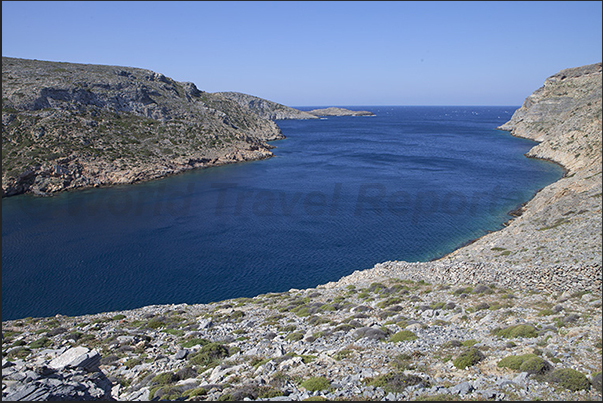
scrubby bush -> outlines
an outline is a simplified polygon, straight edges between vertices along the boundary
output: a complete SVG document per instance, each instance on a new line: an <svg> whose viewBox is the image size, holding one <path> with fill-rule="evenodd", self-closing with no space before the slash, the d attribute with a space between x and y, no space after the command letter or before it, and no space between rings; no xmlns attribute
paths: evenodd
<svg viewBox="0 0 603 403"><path fill-rule="evenodd" d="M538 335L537 329L531 324L520 324L518 325L510 326L506 328L502 329L495 330L494 333L495 335L506 338L516 338L520 337L529 338L537 337Z"/></svg>
<svg viewBox="0 0 603 403"><path fill-rule="evenodd" d="M389 341L392 342L410 341L414 340L418 338L412 331L407 330L403 330L401 331L396 333L390 337Z"/></svg>
<svg viewBox="0 0 603 403"><path fill-rule="evenodd" d="M340 360L351 357L353 355L353 351L349 349L344 349L339 351L332 356L335 360Z"/></svg>
<svg viewBox="0 0 603 403"><path fill-rule="evenodd" d="M376 387L380 387L387 392L394 393L402 393L407 387L421 384L425 387L430 387L429 382L416 375L407 375L401 372L393 372L370 379L367 379L369 385Z"/></svg>
<svg viewBox="0 0 603 403"><path fill-rule="evenodd" d="M207 390L201 387L198 388L190 389L184 392L183 395L187 397L202 396L207 394Z"/></svg>
<svg viewBox="0 0 603 403"><path fill-rule="evenodd" d="M565 368L561 369L558 369L549 374L547 381L556 383L561 387L575 392L581 390L588 389L590 385L588 378L580 372L570 368Z"/></svg>
<svg viewBox="0 0 603 403"><path fill-rule="evenodd" d="M544 374L552 369L552 365L542 358L537 356L528 359L524 361L521 365L519 369L522 372L526 372L530 374L540 374L540 375Z"/></svg>
<svg viewBox="0 0 603 403"><path fill-rule="evenodd" d="M194 346L199 345L204 346L210 343L210 341L206 339L202 338L194 338L183 343L180 345L184 348L190 348Z"/></svg>
<svg viewBox="0 0 603 403"><path fill-rule="evenodd" d="M519 371L522 364L532 358L538 357L534 354L524 354L522 355L511 355L506 357L502 359L498 362L497 366L501 368L508 368L517 371Z"/></svg>
<svg viewBox="0 0 603 403"><path fill-rule="evenodd" d="M154 384L164 385L172 383L178 380L175 374L171 372L164 372L152 378L151 382Z"/></svg>
<svg viewBox="0 0 603 403"><path fill-rule="evenodd" d="M329 380L324 377L313 377L308 379L301 383L301 386L305 388L306 390L310 391L314 391L325 390L329 388L330 384Z"/></svg>
<svg viewBox="0 0 603 403"><path fill-rule="evenodd" d="M47 338L47 337L43 337L30 343L29 346L31 348L40 348L49 346L51 343L50 339Z"/></svg>
<svg viewBox="0 0 603 403"><path fill-rule="evenodd" d="M475 348L471 348L464 351L455 359L454 358L453 364L456 368L460 369L464 369L468 367L472 366L485 359L484 355L479 349Z"/></svg>
<svg viewBox="0 0 603 403"><path fill-rule="evenodd" d="M222 358L228 357L228 349L224 346L218 343L211 343L202 347L201 350L190 358L190 362L197 365L209 365L218 360Z"/></svg>
<svg viewBox="0 0 603 403"><path fill-rule="evenodd" d="M300 331L295 332L291 333L290 334L286 336L285 340L294 342L303 339L304 335L304 333Z"/></svg>

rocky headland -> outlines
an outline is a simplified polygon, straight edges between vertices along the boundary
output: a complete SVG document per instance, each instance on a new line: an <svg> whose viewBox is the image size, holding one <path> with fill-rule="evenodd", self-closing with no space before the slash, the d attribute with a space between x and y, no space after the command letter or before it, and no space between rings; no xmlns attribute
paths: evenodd
<svg viewBox="0 0 603 403"><path fill-rule="evenodd" d="M243 108L252 112L265 119L274 120L299 119L316 119L319 117L312 114L254 96L236 92L219 92L214 94L224 97L233 101Z"/></svg>
<svg viewBox="0 0 603 403"><path fill-rule="evenodd" d="M328 400L351 401L388 400L516 400L601 401L602 353L601 226L601 63L563 71L549 78L500 129L540 142L527 156L555 161L568 169L564 178L544 188L516 212L505 228L485 236L436 262L386 262L315 288L273 293L206 304L149 306L133 310L72 317L30 318L3 322L3 400L237 400Z"/></svg>
<svg viewBox="0 0 603 403"><path fill-rule="evenodd" d="M41 61L2 57L2 197L29 192L43 196L69 189L126 184L172 175L186 170L272 157L271 146L266 142L285 138L273 119L317 117L260 98L233 93L209 93L199 90L194 83L176 81L159 73L137 68Z"/></svg>

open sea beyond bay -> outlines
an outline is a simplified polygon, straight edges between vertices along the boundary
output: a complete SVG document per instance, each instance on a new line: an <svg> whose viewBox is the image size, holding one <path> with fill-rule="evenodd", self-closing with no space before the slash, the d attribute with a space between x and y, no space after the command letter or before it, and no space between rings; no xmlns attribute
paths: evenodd
<svg viewBox="0 0 603 403"><path fill-rule="evenodd" d="M375 112L374 117L330 117L325 119L277 121L287 139L273 142L275 158L187 172L176 176L138 184L69 192L46 198L23 195L2 199L2 320L63 314L68 316L129 309L156 304L201 303L316 286L388 260L427 261L445 255L473 239L501 228L510 217L507 213L532 197L538 190L562 177L564 171L559 165L522 156L536 143L494 129L509 120L516 107L347 107Z"/></svg>

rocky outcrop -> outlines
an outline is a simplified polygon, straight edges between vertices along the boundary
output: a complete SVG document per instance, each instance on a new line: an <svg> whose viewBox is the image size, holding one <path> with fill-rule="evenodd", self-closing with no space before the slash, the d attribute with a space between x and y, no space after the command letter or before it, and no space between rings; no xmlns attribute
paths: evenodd
<svg viewBox="0 0 603 403"><path fill-rule="evenodd" d="M602 248L601 236L602 228L602 178L602 82L601 63L592 65L564 70L548 78L543 86L527 98L522 107L515 112L510 121L502 125L499 129L510 131L512 135L531 139L540 142L526 154L530 157L548 159L564 166L567 170L565 177L539 191L534 198L515 212L519 216L510 221L504 229L487 235L448 256L447 260L472 262L495 261L530 267L601 264Z"/></svg>
<svg viewBox="0 0 603 403"><path fill-rule="evenodd" d="M3 197L26 192L44 195L67 189L129 183L171 175L189 169L264 158L273 156L267 141L285 138L276 124L225 97L201 91L192 83L176 81L159 73L137 68L50 62L2 57L3 86L2 133L2 177Z"/></svg>
<svg viewBox="0 0 603 403"><path fill-rule="evenodd" d="M240 106L252 112L265 119L274 120L299 119L317 119L315 115L305 112L254 96L236 92L218 92L211 95L220 96L235 102Z"/></svg>
<svg viewBox="0 0 603 403"><path fill-rule="evenodd" d="M367 111L355 111L343 108L333 107L321 109L315 109L308 112L309 114L314 115L318 117L323 116L374 116L374 113Z"/></svg>

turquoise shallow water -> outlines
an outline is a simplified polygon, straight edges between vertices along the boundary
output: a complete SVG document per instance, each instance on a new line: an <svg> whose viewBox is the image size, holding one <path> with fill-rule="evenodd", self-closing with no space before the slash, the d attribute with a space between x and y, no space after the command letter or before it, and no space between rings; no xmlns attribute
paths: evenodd
<svg viewBox="0 0 603 403"><path fill-rule="evenodd" d="M277 121L288 139L273 142L275 158L190 172L168 178L132 185L64 193L47 199L23 195L2 200L2 314L4 320L30 316L73 315L134 308L152 304L179 303L200 303L315 286L387 260L425 261L444 255L470 240L497 229L510 218L507 213L562 176L563 170L558 165L522 156L536 143L494 129L510 119L516 107L357 107L375 112L375 117L331 117L326 119Z"/></svg>

